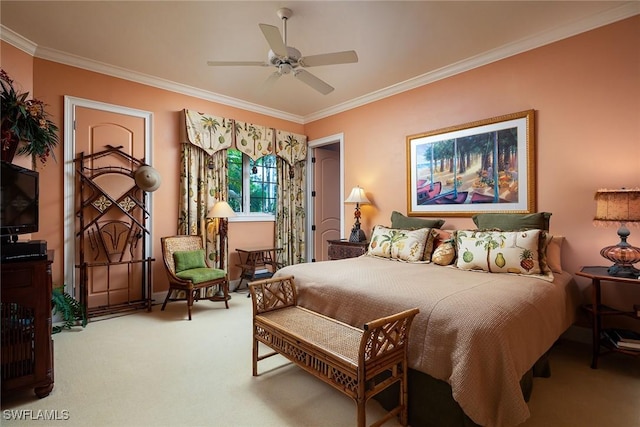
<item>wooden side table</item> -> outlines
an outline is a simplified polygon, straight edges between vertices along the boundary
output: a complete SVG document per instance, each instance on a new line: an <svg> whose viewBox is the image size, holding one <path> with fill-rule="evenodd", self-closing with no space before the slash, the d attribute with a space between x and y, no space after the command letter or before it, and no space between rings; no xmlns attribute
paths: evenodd
<svg viewBox="0 0 640 427"><path fill-rule="evenodd" d="M581 271L575 274L592 280L592 291L591 304L584 305L583 308L590 313L592 320L592 343L593 347L591 368L597 369L598 360L601 345L608 347L610 351L628 354L634 356L640 356L640 351L628 350L610 345L601 338L602 326L602 318L605 316L628 316L639 320L638 310L630 311L619 310L602 304L601 293L601 282L603 281L628 284L640 286L640 280L636 279L610 276L607 272L608 267L582 267Z"/></svg>
<svg viewBox="0 0 640 427"><path fill-rule="evenodd" d="M235 266L242 268L240 281L236 290L241 287L243 280L252 281L258 279L270 278L280 267L277 261L277 253L283 250L278 247L260 247L258 248L241 249L243 248L236 249L239 255L240 263ZM263 269L268 270L263 272L258 271Z"/></svg>
<svg viewBox="0 0 640 427"><path fill-rule="evenodd" d="M351 242L345 239L341 239L339 240L328 240L328 256L329 260L334 260L357 257L366 253L368 248L369 243L368 241L358 242Z"/></svg>

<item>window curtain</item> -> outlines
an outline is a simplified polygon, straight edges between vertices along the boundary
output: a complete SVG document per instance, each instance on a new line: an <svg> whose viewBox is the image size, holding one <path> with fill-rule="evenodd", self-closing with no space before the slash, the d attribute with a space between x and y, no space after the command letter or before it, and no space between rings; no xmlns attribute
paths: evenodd
<svg viewBox="0 0 640 427"><path fill-rule="evenodd" d="M228 119L212 116L189 110L184 111L185 124L181 156L180 190L181 196L179 201L178 234L200 235L203 239L207 260L210 266L216 268L223 268L228 271L228 265L220 266L220 254L224 252L224 259L228 261L228 240L225 241L224 247L220 249L220 238L217 220L207 218L208 211L218 200L227 200L228 193L227 176L227 154L226 149L231 146L233 122Z"/></svg>
<svg viewBox="0 0 640 427"><path fill-rule="evenodd" d="M179 207L179 234L194 234L203 236L209 261L214 266L219 267L220 255L217 251L220 239L217 228L206 217L207 211L217 200L228 200L227 165L227 149L234 145L237 149L255 160L265 155L275 153L278 178L278 187L275 230L275 245L284 249L279 255L278 262L288 265L305 262L306 240L305 232L306 224L306 170L307 140L305 136L248 123L208 115L190 110L184 110L185 126L183 130L182 166L180 187L182 192ZM224 259L229 260L227 243L223 249Z"/></svg>
<svg viewBox="0 0 640 427"><path fill-rule="evenodd" d="M306 235L305 231L306 223L306 161L307 149L306 136L276 130L276 144L278 183L277 205L275 235L275 246L283 248L279 261L285 265L290 265L305 262L306 246Z"/></svg>

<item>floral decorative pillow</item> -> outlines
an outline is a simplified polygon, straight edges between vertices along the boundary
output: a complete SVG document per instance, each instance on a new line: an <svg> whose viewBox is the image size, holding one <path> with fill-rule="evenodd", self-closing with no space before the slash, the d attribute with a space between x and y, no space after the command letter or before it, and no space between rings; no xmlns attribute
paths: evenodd
<svg viewBox="0 0 640 427"><path fill-rule="evenodd" d="M539 249L541 238L546 240L546 237L541 230L529 230L508 232L489 230L461 230L456 233L456 246L458 256L456 266L461 269L468 270L480 270L492 273L511 273L529 275L542 275L551 274L550 270L542 267Z"/></svg>
<svg viewBox="0 0 640 427"><path fill-rule="evenodd" d="M373 231L368 251L368 255L400 260L410 262L418 262L422 261L423 256L428 239L431 234L431 229L427 228L413 230L395 229L377 225Z"/></svg>

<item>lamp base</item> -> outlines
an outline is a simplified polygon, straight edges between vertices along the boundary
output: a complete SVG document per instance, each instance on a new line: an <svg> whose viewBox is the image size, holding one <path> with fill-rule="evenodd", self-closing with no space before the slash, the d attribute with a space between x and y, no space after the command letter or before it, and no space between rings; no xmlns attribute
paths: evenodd
<svg viewBox="0 0 640 427"><path fill-rule="evenodd" d="M608 273L610 276L627 278L640 279L640 270L636 268L631 265L625 265L615 264L608 268Z"/></svg>
<svg viewBox="0 0 640 427"><path fill-rule="evenodd" d="M349 242L359 242L366 241L366 236L364 232L364 231L359 228L354 227L353 229L352 227L351 233L349 238Z"/></svg>

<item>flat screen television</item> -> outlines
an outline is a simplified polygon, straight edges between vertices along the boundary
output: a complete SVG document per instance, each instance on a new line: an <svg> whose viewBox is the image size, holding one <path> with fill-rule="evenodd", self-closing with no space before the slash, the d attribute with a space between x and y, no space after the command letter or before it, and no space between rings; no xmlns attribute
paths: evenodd
<svg viewBox="0 0 640 427"><path fill-rule="evenodd" d="M35 171L2 161L1 166L0 197L0 235L3 243L17 240L17 235L37 232L39 224L39 174Z"/></svg>

